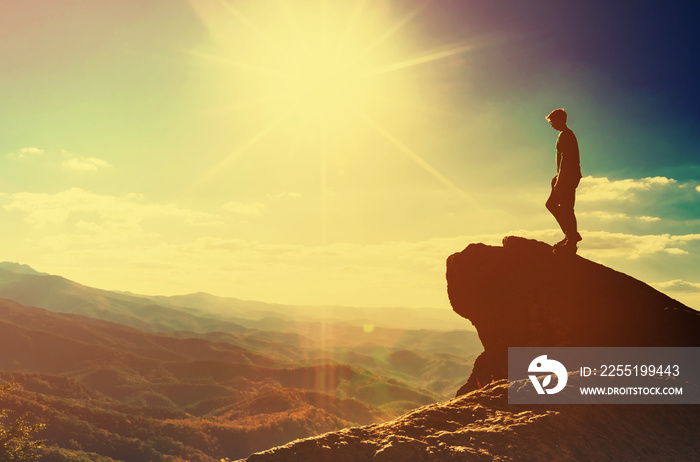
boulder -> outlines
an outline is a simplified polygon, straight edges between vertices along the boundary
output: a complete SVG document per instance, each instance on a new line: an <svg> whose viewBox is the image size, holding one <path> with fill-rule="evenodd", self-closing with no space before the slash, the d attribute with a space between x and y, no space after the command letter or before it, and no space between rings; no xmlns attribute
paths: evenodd
<svg viewBox="0 0 700 462"><path fill-rule="evenodd" d="M484 347L484 352L477 358L467 383L456 392L458 396L496 380L507 377L507 347L667 347L700 346L700 313L669 297L637 279L576 255L554 254L549 244L520 237L505 237L502 246L472 244L447 258L447 276L448 296L455 312L473 323Z"/></svg>

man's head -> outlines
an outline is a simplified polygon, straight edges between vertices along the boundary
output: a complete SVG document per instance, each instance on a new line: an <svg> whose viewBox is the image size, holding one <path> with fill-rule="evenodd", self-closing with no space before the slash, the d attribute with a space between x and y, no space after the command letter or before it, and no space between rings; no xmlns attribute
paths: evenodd
<svg viewBox="0 0 700 462"><path fill-rule="evenodd" d="M551 126L555 129L560 131L566 128L567 114L564 109L559 108L551 112L546 118L549 122Z"/></svg>

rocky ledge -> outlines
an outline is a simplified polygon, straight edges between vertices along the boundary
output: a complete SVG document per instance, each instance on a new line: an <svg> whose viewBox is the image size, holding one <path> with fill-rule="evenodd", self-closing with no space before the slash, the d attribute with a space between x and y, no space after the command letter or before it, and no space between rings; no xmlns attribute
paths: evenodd
<svg viewBox="0 0 700 462"><path fill-rule="evenodd" d="M503 240L503 246L489 246L482 244L471 244L461 252L451 255L447 260L448 295L455 312L474 323L485 350L477 359L467 383L458 391L457 395L476 389L492 381L507 377L507 347L605 347L700 346L700 313L690 308L636 279L576 255L554 255L549 244L510 235Z"/></svg>
<svg viewBox="0 0 700 462"><path fill-rule="evenodd" d="M447 402L424 406L388 423L346 429L307 439L297 441L250 456L246 462L364 462L536 461L633 461L700 460L700 449L697 438L700 427L700 406L658 405L624 405L610 406L596 405L542 406L508 405L507 400L507 382L501 380Z"/></svg>

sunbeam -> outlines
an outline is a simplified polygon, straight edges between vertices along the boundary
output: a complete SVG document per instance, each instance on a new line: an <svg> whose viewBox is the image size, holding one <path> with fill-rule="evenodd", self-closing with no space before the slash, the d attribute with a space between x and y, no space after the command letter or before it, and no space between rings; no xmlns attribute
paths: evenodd
<svg viewBox="0 0 700 462"><path fill-rule="evenodd" d="M292 115L291 109L284 113L277 119L270 122L252 137L245 142L239 145L233 152L226 156L210 169L194 181L190 188L190 192L213 177L218 173L223 170L239 156L249 150L267 136L278 127L287 119Z"/></svg>
<svg viewBox="0 0 700 462"><path fill-rule="evenodd" d="M372 70L367 73L367 75L379 75L429 63L435 61L462 54L473 49L473 46L469 45L466 45L446 50L427 54L427 55L409 59L401 62L395 63Z"/></svg>
<svg viewBox="0 0 700 462"><path fill-rule="evenodd" d="M194 6L205 23L220 40L217 52L211 49L190 52L193 57L226 66L228 74L221 76L230 80L229 91L223 82L221 98L217 105L223 114L229 101L231 123L264 126L233 146L227 155L197 180L196 185L201 185L232 165L240 154L249 150L274 131L276 144L287 140L287 146L280 145L264 155L274 155L273 151L306 155L321 146L321 205L324 223L328 205L329 160L353 146L364 146L377 133L450 190L466 198L462 190L401 141L410 132L410 128L401 128L401 124L420 120L420 113L433 117L446 114L433 108L440 104L430 98L431 90L424 81L424 70L412 71L468 52L474 48L465 42L419 50L411 49L403 39L403 32L411 31L411 25L432 1L425 1L407 10L385 10L366 0L355 2L294 2L279 0L263 8L250 4L232 4L224 0L203 1Z"/></svg>
<svg viewBox="0 0 700 462"><path fill-rule="evenodd" d="M341 53L344 46L351 36L353 30L356 26L359 19L368 1L369 0L359 0L356 7L351 14L348 20L345 28L339 39L334 52Z"/></svg>
<svg viewBox="0 0 700 462"><path fill-rule="evenodd" d="M219 4L254 33L257 38L261 39L270 45L282 55L286 53L285 47L276 41L272 39L272 37L251 21L243 14L228 2L224 0L217 0L218 4Z"/></svg>
<svg viewBox="0 0 700 462"><path fill-rule="evenodd" d="M236 60L223 56L197 51L190 50L185 52L192 56L219 63L238 69L247 71L251 71L259 74L278 77L280 75L271 69L241 61Z"/></svg>
<svg viewBox="0 0 700 462"><path fill-rule="evenodd" d="M426 1L411 11L389 28L382 34L371 44L360 52L354 59L356 60L360 59L369 54L384 42L415 18L416 15L428 5L431 1Z"/></svg>
<svg viewBox="0 0 700 462"><path fill-rule="evenodd" d="M388 141L400 151L449 189L465 199L473 201L465 192L437 170L433 167L419 155L391 134L381 125L365 114L358 112L358 116L370 126L379 134Z"/></svg>

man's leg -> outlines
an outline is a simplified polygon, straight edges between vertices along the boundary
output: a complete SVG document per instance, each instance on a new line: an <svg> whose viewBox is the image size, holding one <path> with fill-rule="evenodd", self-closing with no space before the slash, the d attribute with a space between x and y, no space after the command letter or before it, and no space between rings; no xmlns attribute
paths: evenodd
<svg viewBox="0 0 700 462"><path fill-rule="evenodd" d="M560 195L560 191L552 187L552 190L548 199L545 205L546 207L554 217L565 235L567 225L565 215L560 205L561 201ZM562 241L560 244L564 242Z"/></svg>
<svg viewBox="0 0 700 462"><path fill-rule="evenodd" d="M582 239L577 230L577 222L574 211L576 186L573 187L562 189L559 194L560 201L559 208L559 212L561 219L561 226L567 238L567 242L574 243L574 244Z"/></svg>

